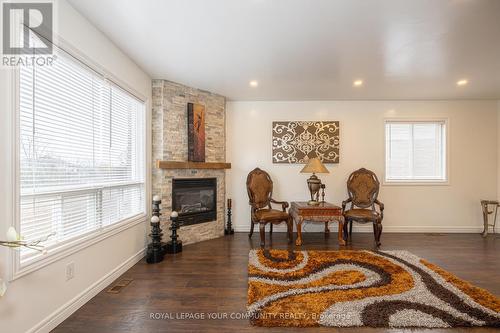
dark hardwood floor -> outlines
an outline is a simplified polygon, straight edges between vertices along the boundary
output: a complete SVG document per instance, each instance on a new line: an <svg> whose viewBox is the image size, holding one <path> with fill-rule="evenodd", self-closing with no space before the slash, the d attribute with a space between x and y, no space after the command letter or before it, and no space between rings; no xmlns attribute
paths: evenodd
<svg viewBox="0 0 500 333"><path fill-rule="evenodd" d="M126 272L121 278L130 278L134 280L118 294L100 293L56 328L53 332L93 332L205 332L209 331L230 332L336 332L398 332L403 330L390 330L367 328L338 329L334 328L266 328L250 326L248 319L207 319L209 313L244 314L246 309L248 249L259 246L258 231L250 241L245 232L186 246L183 252L175 256L168 255L165 261L159 264L149 265L143 260ZM500 235L491 235L484 239L478 234L395 234L383 233L381 249L405 249L436 264L460 277L488 290L500 296ZM322 234L305 233L301 249L339 249L335 232L327 239ZM366 233L354 234L354 239L347 249L373 249L373 235ZM203 313L206 319L150 319L154 315L168 314L174 317L184 313ZM492 332L497 330L484 328L447 330L405 330L413 332ZM274 233L272 244L268 239L266 243L274 248L287 248L285 233Z"/></svg>

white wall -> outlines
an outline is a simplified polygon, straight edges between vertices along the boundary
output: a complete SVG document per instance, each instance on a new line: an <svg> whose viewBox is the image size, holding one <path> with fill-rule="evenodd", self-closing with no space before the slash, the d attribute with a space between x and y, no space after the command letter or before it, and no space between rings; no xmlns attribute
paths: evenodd
<svg viewBox="0 0 500 333"><path fill-rule="evenodd" d="M497 103L497 200L500 200L500 99ZM495 232L499 232L500 230L500 223L497 222Z"/></svg>
<svg viewBox="0 0 500 333"><path fill-rule="evenodd" d="M271 160L271 122L279 120L340 120L341 139L340 164L327 164L331 174L319 175L326 185L326 200L340 205L346 197L346 180L351 172L363 166L374 171L382 181L384 174L384 119L391 117L408 117L412 118L445 117L449 119L450 151L450 184L446 186L382 186L379 197L386 205L384 224L384 232L480 232L482 221L479 200L483 198L495 198L497 191L497 102L493 101L307 101L303 102L227 102L227 160L233 164L228 176L227 197L233 199L233 222L237 231L248 231L250 210L245 185L247 173L257 166L269 172L275 184L274 197L279 200L294 201L307 199L306 175L299 173L303 165L291 165L273 164ZM305 229L314 230L314 226Z"/></svg>
<svg viewBox="0 0 500 333"><path fill-rule="evenodd" d="M497 112L497 164L498 168L497 179L497 200L500 200L500 101L498 101L497 106L498 111ZM499 229L500 231L500 226Z"/></svg>
<svg viewBox="0 0 500 333"><path fill-rule="evenodd" d="M147 225L144 221L102 241L64 258L30 274L10 282L6 295L0 299L0 331L16 333L37 330L45 332L50 330L97 291L142 257L146 241L146 231ZM57 34L67 43L119 79L122 83L147 99L148 119L150 116L151 78L136 65L102 34L68 4L64 1L58 1L55 14L58 25ZM0 70L0 228L0 239L12 222L12 156L12 125L13 110L9 99L11 81L7 70ZM9 266L8 249L0 249L0 276L6 279ZM75 262L75 279L65 282L65 267L68 262ZM151 143L148 137L148 148ZM148 134L150 126L148 121Z"/></svg>

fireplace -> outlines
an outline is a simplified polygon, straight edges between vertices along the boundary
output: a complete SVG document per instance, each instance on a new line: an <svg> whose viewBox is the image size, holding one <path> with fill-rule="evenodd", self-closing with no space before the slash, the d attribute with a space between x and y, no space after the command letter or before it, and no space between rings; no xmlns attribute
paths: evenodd
<svg viewBox="0 0 500 333"><path fill-rule="evenodd" d="M172 188L172 210L178 211L179 217L179 222L183 225L189 225L212 221L215 221L217 217L217 178L188 178L186 179L173 179Z"/></svg>

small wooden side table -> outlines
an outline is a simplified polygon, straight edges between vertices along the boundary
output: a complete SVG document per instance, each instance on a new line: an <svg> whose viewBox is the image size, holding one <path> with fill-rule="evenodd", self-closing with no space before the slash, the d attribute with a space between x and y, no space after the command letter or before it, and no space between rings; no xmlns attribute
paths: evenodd
<svg viewBox="0 0 500 333"><path fill-rule="evenodd" d="M320 222L325 224L325 234L329 234L330 231L328 227L328 223L334 221L338 221L338 239L339 245L345 245L346 243L343 237L343 230L344 220L341 207L326 202L322 202L316 206L312 206L305 202L291 202L291 207L289 211L297 225L297 234L296 245L298 246L302 245L302 223L305 221Z"/></svg>
<svg viewBox="0 0 500 333"><path fill-rule="evenodd" d="M496 224L498 209L500 206L500 202L495 200L481 200L481 204L483 215L484 229L481 236L486 237L488 234L488 230L491 225L493 232L494 234L496 230ZM493 214L493 224L489 224L489 218L487 217L491 214ZM489 208L493 209L490 212Z"/></svg>

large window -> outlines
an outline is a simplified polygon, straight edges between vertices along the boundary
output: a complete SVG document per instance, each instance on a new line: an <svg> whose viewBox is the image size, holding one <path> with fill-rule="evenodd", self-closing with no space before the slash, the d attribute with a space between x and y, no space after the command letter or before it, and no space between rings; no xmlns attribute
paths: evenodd
<svg viewBox="0 0 500 333"><path fill-rule="evenodd" d="M426 183L443 183L447 181L446 154L446 121L387 121L385 126L386 144L386 164L385 181L388 183L392 182L401 183L415 182Z"/></svg>
<svg viewBox="0 0 500 333"><path fill-rule="evenodd" d="M53 233L48 242L49 250L87 235L101 232L113 225L145 214L144 188L145 158L144 142L145 132L144 118L145 108L144 103L63 51L60 51L53 66L21 67L19 83L20 129L19 145L20 205L19 209L20 232L26 240L33 240ZM28 261L36 253L28 250L21 252L21 263Z"/></svg>

